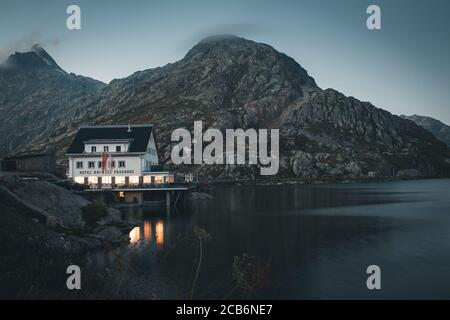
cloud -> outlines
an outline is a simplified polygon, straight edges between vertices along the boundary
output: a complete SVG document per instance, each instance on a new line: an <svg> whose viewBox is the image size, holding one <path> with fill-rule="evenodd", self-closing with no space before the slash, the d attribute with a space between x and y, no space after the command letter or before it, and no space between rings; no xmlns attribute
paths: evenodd
<svg viewBox="0 0 450 320"><path fill-rule="evenodd" d="M29 51L34 44L39 43L43 48L50 47L55 47L60 45L64 40L64 39L57 37L50 38L44 37L38 32L34 32L18 40L11 41L4 44L0 45L0 63L7 59L9 55L10 55L16 52L23 52Z"/></svg>
<svg viewBox="0 0 450 320"><path fill-rule="evenodd" d="M210 36L221 35L234 35L251 39L257 37L261 35L266 35L271 31L264 26L260 24L244 23L232 23L228 24L223 24L212 26L205 30L200 31L191 36L186 38L181 44L179 49L184 50L191 47L195 44L201 40Z"/></svg>

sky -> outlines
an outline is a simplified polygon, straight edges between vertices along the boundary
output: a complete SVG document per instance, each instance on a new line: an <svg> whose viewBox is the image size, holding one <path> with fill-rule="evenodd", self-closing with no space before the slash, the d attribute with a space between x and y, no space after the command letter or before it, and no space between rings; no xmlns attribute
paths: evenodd
<svg viewBox="0 0 450 320"><path fill-rule="evenodd" d="M396 114L417 114L431 116L450 125L450 18L450 0L415 1L411 0L247 0L165 0L161 1L143 0L124 1L114 0L0 0L0 59L4 59L14 51L25 51L35 43L40 43L65 71L92 77L107 83L113 79L125 77L137 71L164 65L181 59L191 47L206 36L217 34L232 34L268 44L292 57L307 70L321 88L333 88ZM66 7L76 3L81 9L81 30L69 30L66 26ZM366 27L367 7L373 3L381 8L381 30L370 30Z"/></svg>

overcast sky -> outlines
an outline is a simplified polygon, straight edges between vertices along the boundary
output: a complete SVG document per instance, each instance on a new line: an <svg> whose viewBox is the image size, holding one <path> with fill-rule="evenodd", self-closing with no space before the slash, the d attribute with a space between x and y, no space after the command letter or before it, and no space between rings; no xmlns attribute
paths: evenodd
<svg viewBox="0 0 450 320"><path fill-rule="evenodd" d="M450 28L449 24L450 0L411 1L401 0L378 1L354 0L307 0L303 1L241 0L204 1L184 0L145 1L57 0L0 0L0 59L17 50L25 50L38 41L65 70L108 82L113 79L125 77L136 71L164 65L182 58L189 49L205 36L213 34L230 33L270 45L292 57L303 66L322 88L333 88L364 101L368 101L395 114L418 114L432 116L450 124ZM369 4L378 4L382 11L382 30L371 31L366 28L366 10ZM82 19L81 30L67 30L66 25L66 7L74 3L81 7Z"/></svg>

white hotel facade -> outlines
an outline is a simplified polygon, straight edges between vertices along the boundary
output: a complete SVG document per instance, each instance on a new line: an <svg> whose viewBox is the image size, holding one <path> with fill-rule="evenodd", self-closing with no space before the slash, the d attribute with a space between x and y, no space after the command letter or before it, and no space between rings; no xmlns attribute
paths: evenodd
<svg viewBox="0 0 450 320"><path fill-rule="evenodd" d="M90 189L115 189L141 187L152 185L168 184L174 182L174 174L167 171L158 170L159 161L158 152L152 125L106 125L102 126L81 126L66 154L69 161L67 176L76 183L85 185Z"/></svg>

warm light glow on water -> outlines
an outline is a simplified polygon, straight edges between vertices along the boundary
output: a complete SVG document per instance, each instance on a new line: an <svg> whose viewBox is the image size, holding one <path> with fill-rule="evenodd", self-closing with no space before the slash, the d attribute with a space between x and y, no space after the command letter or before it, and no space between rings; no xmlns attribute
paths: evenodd
<svg viewBox="0 0 450 320"><path fill-rule="evenodd" d="M146 244L147 244L151 243L152 237L152 228L150 222L151 221L144 221L144 240Z"/></svg>
<svg viewBox="0 0 450 320"><path fill-rule="evenodd" d="M158 249L164 248L164 221L161 219L157 221L145 220L143 221L143 225L136 227L130 231L129 235L130 239L130 244L134 245L140 243L138 242L142 242L147 246L152 244L152 242L155 242Z"/></svg>
<svg viewBox="0 0 450 320"><path fill-rule="evenodd" d="M140 227L134 227L129 234L130 239L130 243L133 244L137 244L140 240Z"/></svg>
<svg viewBox="0 0 450 320"><path fill-rule="evenodd" d="M160 221L156 222L155 230L156 242L158 248L163 248L164 244L164 225L162 220L158 220Z"/></svg>

